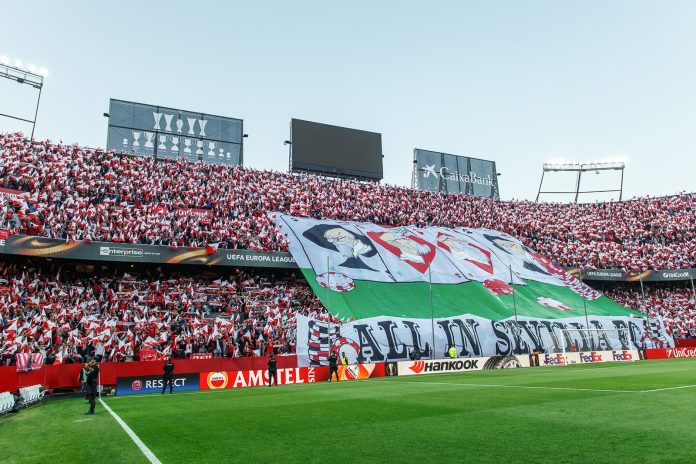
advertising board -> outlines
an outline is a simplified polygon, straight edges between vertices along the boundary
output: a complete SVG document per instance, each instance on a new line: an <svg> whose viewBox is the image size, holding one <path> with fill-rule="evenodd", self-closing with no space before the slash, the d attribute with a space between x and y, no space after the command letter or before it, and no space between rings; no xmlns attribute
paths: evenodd
<svg viewBox="0 0 696 464"><path fill-rule="evenodd" d="M135 376L133 377L118 377L116 384L116 395L130 395L150 393L161 393L163 386L162 376ZM199 374L195 373L189 374L174 374L173 381L174 391L188 391L199 390Z"/></svg>

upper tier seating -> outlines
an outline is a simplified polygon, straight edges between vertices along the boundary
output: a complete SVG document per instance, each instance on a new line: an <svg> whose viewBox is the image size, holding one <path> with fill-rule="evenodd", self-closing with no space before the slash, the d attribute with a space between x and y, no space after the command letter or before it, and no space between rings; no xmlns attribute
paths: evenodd
<svg viewBox="0 0 696 464"><path fill-rule="evenodd" d="M461 195L441 194L375 183L327 179L312 175L293 175L276 172L129 156L93 149L36 141L32 143L17 133L0 136L0 186L27 192L25 198L4 197L0 227L17 233L58 238L140 243L168 246L201 246L218 243L221 248L243 248L262 251L285 250L286 244L283 234L275 228L269 213L275 211L303 216L363 221L394 225L426 225L487 227L503 231L520 238L525 244L565 266L590 265L598 268L673 269L696 266L696 195L690 194L581 205L522 201L500 201ZM208 214L192 214L191 209L207 210Z"/></svg>

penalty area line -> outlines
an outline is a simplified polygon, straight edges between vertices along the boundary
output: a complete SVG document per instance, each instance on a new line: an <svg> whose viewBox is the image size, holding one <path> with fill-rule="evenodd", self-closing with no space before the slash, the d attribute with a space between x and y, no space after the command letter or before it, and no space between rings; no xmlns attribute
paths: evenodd
<svg viewBox="0 0 696 464"><path fill-rule="evenodd" d="M112 416L128 435L140 450L147 458L152 464L162 464L161 462L154 454L142 441L128 425L100 398L98 399L102 405Z"/></svg>

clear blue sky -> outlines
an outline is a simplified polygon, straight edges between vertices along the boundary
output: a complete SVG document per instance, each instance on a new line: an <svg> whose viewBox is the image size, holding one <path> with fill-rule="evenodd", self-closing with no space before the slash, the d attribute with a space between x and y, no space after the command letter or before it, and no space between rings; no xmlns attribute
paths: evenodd
<svg viewBox="0 0 696 464"><path fill-rule="evenodd" d="M293 117L383 133L385 182L410 186L413 147L417 147L496 160L499 171L502 198L535 198L543 161L552 158L586 160L625 155L630 161L626 173L626 196L696 191L696 1L354 1L350 2L298 1L215 2L209 1L4 1L0 31L0 54L49 69L39 115L37 137L104 147L109 97L242 118L246 131L245 164L254 168L287 170L287 152L283 144ZM18 111L31 116L31 93L4 79L0 83L0 112ZM19 124L0 118L0 131L22 128Z"/></svg>

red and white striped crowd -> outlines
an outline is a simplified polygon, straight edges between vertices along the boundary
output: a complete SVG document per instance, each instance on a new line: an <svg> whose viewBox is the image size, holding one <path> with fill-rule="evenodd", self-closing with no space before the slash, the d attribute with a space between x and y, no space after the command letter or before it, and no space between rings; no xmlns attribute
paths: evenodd
<svg viewBox="0 0 696 464"><path fill-rule="evenodd" d="M218 245L222 248L270 251L286 249L284 237L267 214L274 211L318 218L363 221L392 225L488 227L508 233L521 239L525 244L565 266L592 266L597 268L668 269L696 267L696 195L690 194L581 205L522 201L500 201L470 196L435 193L382 184L344 180L332 181L313 175L300 176L276 172L168 160L160 161L45 141L30 142L19 134L0 135L0 187L23 191L25 195L4 198L0 227L17 233L58 238L140 243L168 246L195 246Z"/></svg>
<svg viewBox="0 0 696 464"><path fill-rule="evenodd" d="M154 274L144 272L84 269L80 272L68 271L73 266L36 266L5 262L0 264L0 354L1 364L11 364L18 353L40 353L55 363L79 362L89 356L99 356L102 360L123 361L139 359L145 350L157 358L165 356L188 357L195 353L210 353L215 356L250 356L294 351L296 318L300 314L323 320L329 320L329 315L304 281L293 273L282 275L250 273L240 270L225 278L218 275Z"/></svg>
<svg viewBox="0 0 696 464"><path fill-rule="evenodd" d="M688 281L682 284L657 284L645 283L643 290L636 284L616 284L603 290L606 296L634 310L645 313L650 317L662 316L666 331L676 338L683 338L696 336L696 294Z"/></svg>

